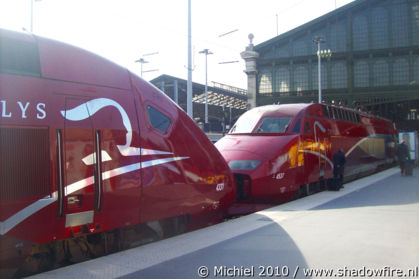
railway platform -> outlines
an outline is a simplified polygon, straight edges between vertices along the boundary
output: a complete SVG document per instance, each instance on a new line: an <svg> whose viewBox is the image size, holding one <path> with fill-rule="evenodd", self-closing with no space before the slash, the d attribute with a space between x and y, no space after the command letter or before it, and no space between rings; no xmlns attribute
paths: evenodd
<svg viewBox="0 0 419 279"><path fill-rule="evenodd" d="M337 192L326 191L246 216L192 232L107 256L33 276L31 278L59 279L88 278L183 278L346 278L419 278L419 169L415 168L413 176L401 177L398 168L392 168L370 176L347 183L343 189Z"/></svg>

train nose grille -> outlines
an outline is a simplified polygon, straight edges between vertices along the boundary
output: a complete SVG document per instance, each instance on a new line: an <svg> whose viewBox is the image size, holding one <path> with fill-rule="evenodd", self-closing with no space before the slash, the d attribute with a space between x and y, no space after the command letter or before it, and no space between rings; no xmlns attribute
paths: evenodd
<svg viewBox="0 0 419 279"><path fill-rule="evenodd" d="M251 180L249 176L247 175L235 173L234 175L236 182L237 192L236 197L236 201L242 201L247 199L251 197Z"/></svg>

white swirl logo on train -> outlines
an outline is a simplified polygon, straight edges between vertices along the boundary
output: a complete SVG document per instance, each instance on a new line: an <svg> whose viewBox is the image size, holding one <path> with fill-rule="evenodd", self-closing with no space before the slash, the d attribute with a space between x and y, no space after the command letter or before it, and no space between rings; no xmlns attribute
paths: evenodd
<svg viewBox="0 0 419 279"><path fill-rule="evenodd" d="M163 155L173 155L173 153L159 150L143 149L139 147L132 147L132 127L128 115L122 106L115 101L107 98L98 98L81 104L71 109L61 111L62 116L66 119L72 121L80 121L91 117L100 110L109 107L113 107L118 110L122 118L123 124L126 130L126 144L117 146L120 153L124 156L138 156L154 154ZM31 204L17 212L4 221L0 222L0 235L4 235L24 220L57 200L59 192L55 191L49 196L44 197ZM107 171L102 172L102 179L105 180L127 173L154 166L182 160L189 159L189 157L169 157L165 158L155 159L132 164ZM84 179L73 183L65 187L65 195L67 196L73 193L91 185L94 183L93 177L87 177ZM91 153L82 159L83 163L89 165L94 164L95 153ZM111 160L110 155L105 151L101 149L102 161L107 161ZM217 191L223 190L224 183L222 187L217 184ZM25 110L21 110L23 116Z"/></svg>

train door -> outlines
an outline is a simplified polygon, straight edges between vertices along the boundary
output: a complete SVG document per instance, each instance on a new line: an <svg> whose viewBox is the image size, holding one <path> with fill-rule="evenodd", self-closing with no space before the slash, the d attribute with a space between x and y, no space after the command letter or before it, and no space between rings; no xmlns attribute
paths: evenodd
<svg viewBox="0 0 419 279"><path fill-rule="evenodd" d="M325 173L326 167L326 153L327 149L326 144L327 139L326 134L326 129L323 124L316 120L313 124L314 135L316 152L318 153L318 160L319 177L323 177Z"/></svg>
<svg viewBox="0 0 419 279"><path fill-rule="evenodd" d="M313 133L313 128L312 123L310 118L304 118L303 124L302 147L302 151L304 154L304 174L305 179L304 184L317 180L317 169L314 167L317 166L317 161L315 149L315 145Z"/></svg>
<svg viewBox="0 0 419 279"><path fill-rule="evenodd" d="M100 158L96 158L96 151L99 147L99 133L95 133L89 111L86 103L86 99L67 98L65 102L63 146L63 160L64 194L62 197L62 208L65 219L65 227L71 227L80 226L93 223L94 215L94 210L100 209L100 191L101 187L98 173L100 173Z"/></svg>

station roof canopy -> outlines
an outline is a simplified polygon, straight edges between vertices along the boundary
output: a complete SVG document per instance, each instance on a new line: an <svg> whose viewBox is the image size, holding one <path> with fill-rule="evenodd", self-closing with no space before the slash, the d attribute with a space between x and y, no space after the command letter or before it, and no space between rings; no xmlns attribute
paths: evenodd
<svg viewBox="0 0 419 279"><path fill-rule="evenodd" d="M246 110L247 106L247 90L223 84L215 82L210 82L208 85L208 104L211 105L237 109ZM179 103L186 103L186 93L187 81L183 79L178 78L168 75L162 75L150 81L152 83L173 99L174 92L174 84L176 81L178 88L178 93ZM205 85L193 82L192 85L193 97L192 101L195 103L205 104Z"/></svg>

